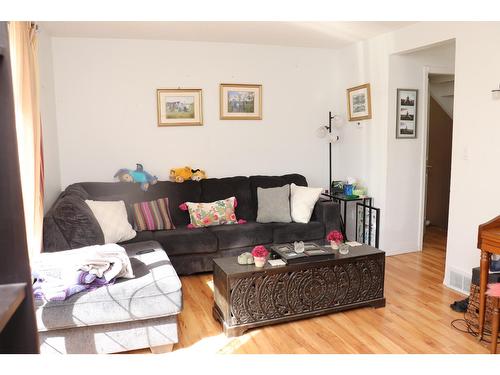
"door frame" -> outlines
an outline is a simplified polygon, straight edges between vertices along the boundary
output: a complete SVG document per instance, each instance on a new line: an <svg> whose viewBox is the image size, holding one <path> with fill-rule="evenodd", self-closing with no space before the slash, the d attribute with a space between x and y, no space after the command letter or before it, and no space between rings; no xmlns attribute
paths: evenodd
<svg viewBox="0 0 500 375"><path fill-rule="evenodd" d="M429 89L429 74L450 74L455 75L455 70L449 67L429 66L424 66L423 70L422 111L423 115L422 128L420 132L422 137L421 148L421 153L422 157L421 161L420 180L420 196L419 219L420 217L418 232L419 245L418 243L419 252L423 250L423 240L425 229L425 221L427 190L427 181L426 168L428 155L429 129L430 92Z"/></svg>

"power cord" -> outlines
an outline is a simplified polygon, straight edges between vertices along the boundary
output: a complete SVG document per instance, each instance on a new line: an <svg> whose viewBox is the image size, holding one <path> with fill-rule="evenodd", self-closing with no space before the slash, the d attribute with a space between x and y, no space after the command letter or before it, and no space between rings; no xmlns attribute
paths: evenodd
<svg viewBox="0 0 500 375"><path fill-rule="evenodd" d="M478 337L479 333L477 324L473 321L467 318L467 311L465 311L463 319L456 319L450 322L452 327L461 332L469 334L474 337ZM483 337L482 341L487 343L491 343L491 340L486 339L485 336L491 336L492 332L485 326L483 329ZM465 325L465 328L461 327L457 327L458 323L461 323ZM497 337L497 343L499 342Z"/></svg>

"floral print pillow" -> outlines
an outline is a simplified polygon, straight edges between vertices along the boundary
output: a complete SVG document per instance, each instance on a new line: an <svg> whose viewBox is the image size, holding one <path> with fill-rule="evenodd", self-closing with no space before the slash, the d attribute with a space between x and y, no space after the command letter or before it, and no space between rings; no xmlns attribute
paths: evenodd
<svg viewBox="0 0 500 375"><path fill-rule="evenodd" d="M231 197L229 198L209 203L199 203L187 202L184 204L188 207L192 227L204 227L225 224L238 224L235 213L236 201L236 197Z"/></svg>

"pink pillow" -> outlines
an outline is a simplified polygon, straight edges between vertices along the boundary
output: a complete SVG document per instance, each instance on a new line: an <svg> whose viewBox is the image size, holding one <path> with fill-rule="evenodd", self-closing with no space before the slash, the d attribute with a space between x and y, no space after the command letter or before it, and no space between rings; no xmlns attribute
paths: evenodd
<svg viewBox="0 0 500 375"><path fill-rule="evenodd" d="M186 211L188 209L191 223L187 226L191 228L205 227L209 226L227 224L241 224L247 221L243 220L237 220L235 213L235 208L237 205L236 197L232 197L225 199L208 203L186 202L179 205L179 209Z"/></svg>

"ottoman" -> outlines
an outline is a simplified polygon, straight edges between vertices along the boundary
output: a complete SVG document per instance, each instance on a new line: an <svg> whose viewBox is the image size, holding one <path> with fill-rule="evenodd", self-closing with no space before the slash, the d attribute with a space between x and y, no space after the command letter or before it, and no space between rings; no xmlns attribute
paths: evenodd
<svg viewBox="0 0 500 375"><path fill-rule="evenodd" d="M181 283L165 252L157 241L146 241L124 245L131 262L135 278L131 279L118 279L115 284L101 287L91 291L78 293L63 301L39 302L36 306L36 315L40 341L40 353L78 353L80 354L120 352L149 347L154 352L170 351L174 344L178 342L177 317L182 308L182 298Z"/></svg>

